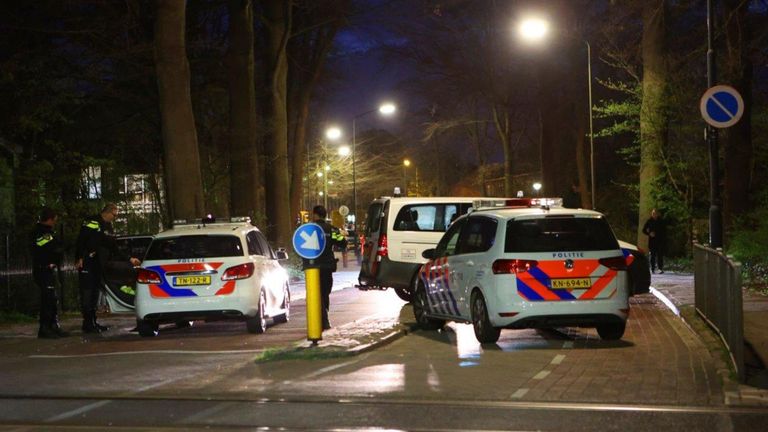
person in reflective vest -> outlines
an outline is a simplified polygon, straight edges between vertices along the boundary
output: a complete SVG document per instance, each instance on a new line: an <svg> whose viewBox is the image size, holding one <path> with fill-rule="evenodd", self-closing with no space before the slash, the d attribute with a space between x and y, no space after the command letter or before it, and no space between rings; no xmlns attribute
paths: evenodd
<svg viewBox="0 0 768 432"><path fill-rule="evenodd" d="M333 284L333 278L332 273L336 271L337 267L337 261L334 254L334 246L337 246L343 250L347 245L346 239L339 229L333 226L326 221L327 211L324 206L318 205L313 208L313 222L321 226L325 235L325 247L322 254L317 258L312 260L304 259L303 264L305 269L311 266L319 269L320 277L320 286L322 306L322 311L323 329L326 330L331 328L328 314L330 306L330 296Z"/></svg>
<svg viewBox="0 0 768 432"><path fill-rule="evenodd" d="M79 274L79 286L81 302L81 311L83 319L82 329L84 333L98 333L108 330L108 327L100 324L96 321L96 310L100 291L103 286L103 264L108 260L129 260L134 267L140 265L140 260L134 257L129 257L118 250L114 240L112 223L118 214L118 207L113 203L109 203L104 206L99 214L85 219L81 227L77 242L76 257L76 264Z"/></svg>
<svg viewBox="0 0 768 432"><path fill-rule="evenodd" d="M58 320L58 299L56 287L56 271L62 260L62 246L54 230L58 217L57 213L49 207L43 207L40 212L39 221L36 226L32 237L33 279L40 291L40 306L38 338L53 339L69 336L69 334L60 328Z"/></svg>

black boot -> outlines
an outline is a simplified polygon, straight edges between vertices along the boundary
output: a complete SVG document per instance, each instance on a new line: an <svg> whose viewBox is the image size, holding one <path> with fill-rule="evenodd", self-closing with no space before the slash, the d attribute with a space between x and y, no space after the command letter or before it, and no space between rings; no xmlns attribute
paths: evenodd
<svg viewBox="0 0 768 432"><path fill-rule="evenodd" d="M108 326L99 324L96 320L95 314L94 314L92 322L94 327L100 332L105 332L109 330L111 328Z"/></svg>
<svg viewBox="0 0 768 432"><path fill-rule="evenodd" d="M95 326L95 319L89 314L83 317L82 329L83 333L90 334L97 334L102 332Z"/></svg>

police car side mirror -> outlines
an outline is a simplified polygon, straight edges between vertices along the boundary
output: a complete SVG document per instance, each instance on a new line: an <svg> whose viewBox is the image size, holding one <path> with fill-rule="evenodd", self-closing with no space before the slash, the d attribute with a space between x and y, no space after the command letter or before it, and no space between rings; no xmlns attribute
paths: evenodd
<svg viewBox="0 0 768 432"><path fill-rule="evenodd" d="M430 248L432 249L428 249L422 252L422 257L430 260L434 259L436 256L436 249L434 248Z"/></svg>
<svg viewBox="0 0 768 432"><path fill-rule="evenodd" d="M281 248L276 251L276 256L277 260L288 260L289 258L288 254L286 250Z"/></svg>

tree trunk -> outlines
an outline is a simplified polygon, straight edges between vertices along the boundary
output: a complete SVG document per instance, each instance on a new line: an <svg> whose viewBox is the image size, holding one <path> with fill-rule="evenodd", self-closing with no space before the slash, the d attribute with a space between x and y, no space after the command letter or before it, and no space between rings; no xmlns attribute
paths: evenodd
<svg viewBox="0 0 768 432"><path fill-rule="evenodd" d="M742 118L738 123L722 131L724 147L725 167L724 184L725 182L724 219L727 227L732 220L749 210L749 199L752 183L752 165L753 151L751 131L752 79L752 64L749 58L749 49L752 37L747 18L749 2L741 0L723 0L725 22L726 58L724 70L724 81L730 83L743 97L745 108Z"/></svg>
<svg viewBox="0 0 768 432"><path fill-rule="evenodd" d="M170 0L157 0L157 16L155 26L155 59L156 65L164 149L165 175L171 218L188 218L201 217L205 210L197 137L190 92L190 74L185 45L185 2Z"/></svg>
<svg viewBox="0 0 768 432"><path fill-rule="evenodd" d="M300 90L297 103L296 123L294 128L292 152L291 151L292 162L290 192L290 211L291 217L297 218L301 209L301 204L304 193L304 189L303 178L305 174L306 164L306 143L307 139L306 134L306 125L309 115L309 107L311 92L310 88L306 87Z"/></svg>
<svg viewBox="0 0 768 432"><path fill-rule="evenodd" d="M254 221L258 207L258 195L261 182L258 154L256 146L256 118L254 72L254 57L253 8L251 0L229 0L229 46L227 58L230 110L229 128L230 138L230 193L231 215L236 216L250 216Z"/></svg>
<svg viewBox="0 0 768 432"><path fill-rule="evenodd" d="M665 0L646 0L643 6L643 32L641 45L643 62L642 99L640 118L640 138L641 154L639 178L639 203L638 244L647 249L647 238L642 232L643 223L650 215L651 210L657 205L654 199L654 190L663 171L662 152L666 146L668 119L664 105L666 95L667 75L665 33L665 21L666 9Z"/></svg>
<svg viewBox="0 0 768 432"><path fill-rule="evenodd" d="M270 92L269 125L270 129L267 140L267 159L265 163L266 185L266 207L269 226L268 233L271 240L279 247L288 247L291 239L291 223L289 198L288 145L287 79L288 75L287 53L286 49L291 27L291 2L283 0L264 0L264 17L267 33L267 44Z"/></svg>

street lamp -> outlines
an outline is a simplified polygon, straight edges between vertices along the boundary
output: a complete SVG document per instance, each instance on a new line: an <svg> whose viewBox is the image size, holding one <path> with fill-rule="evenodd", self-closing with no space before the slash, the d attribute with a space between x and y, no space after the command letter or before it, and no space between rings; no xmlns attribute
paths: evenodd
<svg viewBox="0 0 768 432"><path fill-rule="evenodd" d="M353 202L352 211L354 223L357 224L356 213L357 208L356 203L357 196L356 189L356 123L357 119L377 111L381 114L387 116L394 114L396 110L396 105L390 102L382 103L377 109L374 109L357 114L353 116L352 125L352 175L353 197Z"/></svg>
<svg viewBox="0 0 768 432"><path fill-rule="evenodd" d="M407 191L407 169L411 164L410 160L406 158L406 159L403 160L403 177L404 181L403 190L403 194L406 198L408 196Z"/></svg>
<svg viewBox="0 0 768 432"><path fill-rule="evenodd" d="M591 51L591 46L587 40L580 40L586 45L587 59L588 85L589 121L590 161L591 195L592 209L595 209L596 200L595 171L594 155L593 126L592 91ZM521 38L529 42L538 42L543 40L549 32L549 23L544 19L536 17L529 17L521 21L518 30Z"/></svg>
<svg viewBox="0 0 768 432"><path fill-rule="evenodd" d="M350 147L345 145L346 146L343 146L339 147L338 152L339 156L344 157L348 156L351 154L351 150Z"/></svg>
<svg viewBox="0 0 768 432"><path fill-rule="evenodd" d="M537 197L539 196L539 193L542 187L542 184L539 182L535 182L532 186L535 192Z"/></svg>

